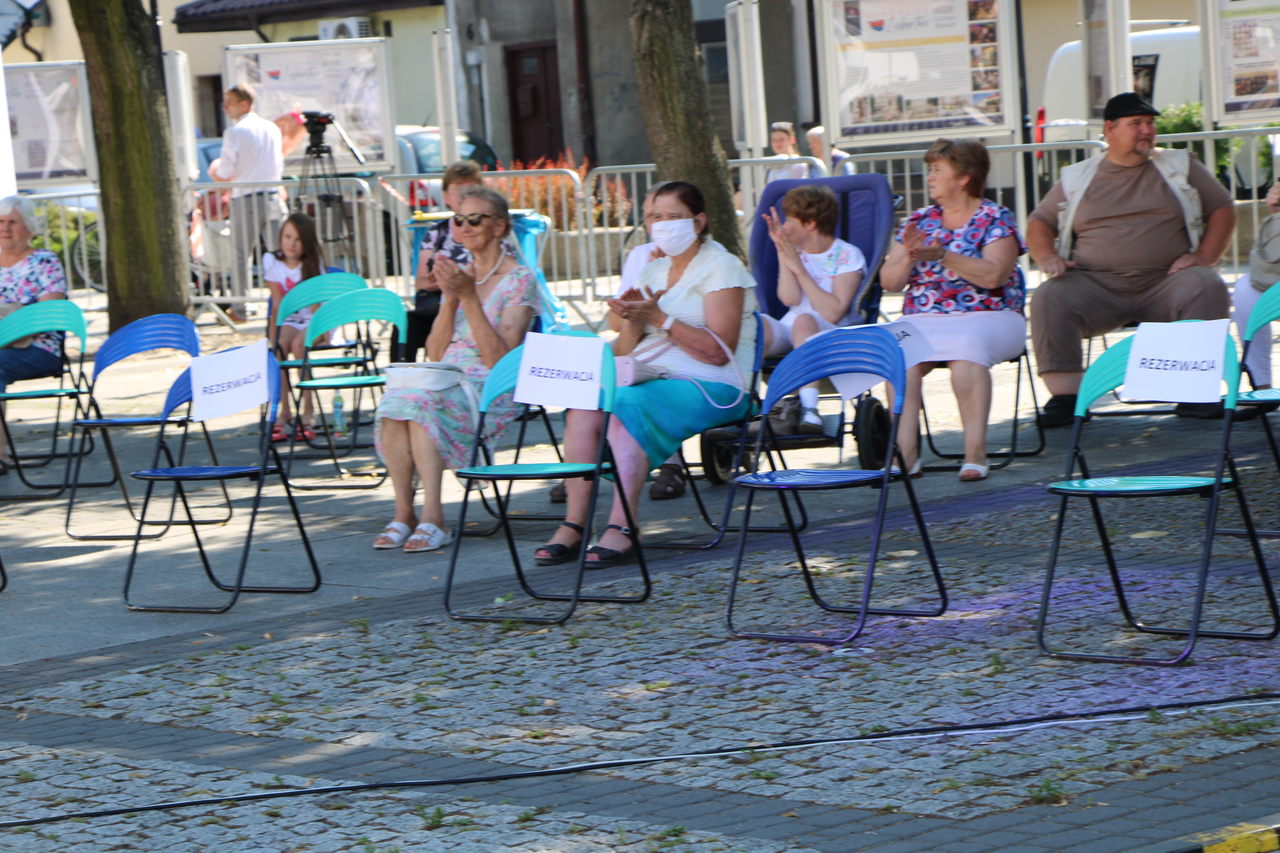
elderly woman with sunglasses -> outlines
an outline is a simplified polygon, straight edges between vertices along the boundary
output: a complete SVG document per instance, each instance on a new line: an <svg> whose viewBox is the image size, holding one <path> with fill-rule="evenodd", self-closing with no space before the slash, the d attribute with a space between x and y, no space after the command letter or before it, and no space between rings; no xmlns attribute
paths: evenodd
<svg viewBox="0 0 1280 853"><path fill-rule="evenodd" d="M484 187L470 186L460 189L461 203L453 218L454 236L470 253L471 264L463 266L441 254L435 258L435 278L441 288L442 302L425 344L429 360L461 366L465 380L478 394L492 367L510 350L520 345L534 317L539 298L535 274L505 253L502 244L511 227L507 203L499 193ZM377 410L376 448L387 466L395 497L395 517L377 537L372 547L381 550L399 548L411 553L436 550L452 542L453 533L445 528L440 489L444 470L466 464L474 438L473 409L461 385L443 391L397 388L386 391ZM513 419L519 409L508 394L490 406L485 431L495 435ZM415 511L415 472L423 489L421 511Z"/></svg>

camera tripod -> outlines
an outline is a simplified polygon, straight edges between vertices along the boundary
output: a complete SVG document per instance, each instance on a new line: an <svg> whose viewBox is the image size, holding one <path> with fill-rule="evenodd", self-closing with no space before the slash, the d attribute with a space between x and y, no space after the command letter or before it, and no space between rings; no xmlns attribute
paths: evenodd
<svg viewBox="0 0 1280 853"><path fill-rule="evenodd" d="M366 162L362 154L357 150L341 127L331 115L307 111L304 115L309 138L297 190L292 199L291 208L293 212L308 212L313 216L327 262L354 272L362 272L360 259L355 250L354 232L351 204L344 202L342 188L331 148L325 141L325 131L330 124L334 125L346 147L361 165Z"/></svg>

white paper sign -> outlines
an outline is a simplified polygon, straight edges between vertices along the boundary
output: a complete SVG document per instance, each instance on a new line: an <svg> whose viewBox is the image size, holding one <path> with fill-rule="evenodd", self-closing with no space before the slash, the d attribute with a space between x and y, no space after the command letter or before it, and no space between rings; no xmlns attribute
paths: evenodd
<svg viewBox="0 0 1280 853"><path fill-rule="evenodd" d="M925 336L919 329L909 322L899 321L875 326L893 334L902 351L906 366L909 367L920 362L932 360L934 353L934 349ZM883 381L882 377L861 373L835 374L829 378L840 394L847 400L853 399ZM871 326L859 326L851 328L868 328Z"/></svg>
<svg viewBox="0 0 1280 853"><path fill-rule="evenodd" d="M1160 323L1141 323L1134 337L1125 374L1123 399L1194 403L1219 402L1222 393L1223 361L1229 320L1221 319L1200 322Z"/></svg>
<svg viewBox="0 0 1280 853"><path fill-rule="evenodd" d="M536 333L526 334L514 398L516 402L555 407L594 410L599 408L601 381L600 373L604 344L602 338Z"/></svg>
<svg viewBox="0 0 1280 853"><path fill-rule="evenodd" d="M191 363L192 407L193 419L202 421L237 413L267 402L269 397L267 343L265 337L249 345L193 359Z"/></svg>

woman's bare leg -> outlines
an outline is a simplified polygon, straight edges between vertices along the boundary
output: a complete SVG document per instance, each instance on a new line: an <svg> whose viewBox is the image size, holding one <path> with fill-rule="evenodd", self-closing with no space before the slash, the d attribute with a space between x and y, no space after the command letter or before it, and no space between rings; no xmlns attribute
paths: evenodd
<svg viewBox="0 0 1280 853"><path fill-rule="evenodd" d="M979 363L957 360L949 363L952 387L956 397L962 422L964 441L964 463L987 465L986 444L986 434L992 398L992 382L989 368Z"/></svg>
<svg viewBox="0 0 1280 853"><path fill-rule="evenodd" d="M409 422L383 418L380 427L380 437L382 452L392 484L395 501L395 515L393 520L407 525L412 529L418 522L414 509L414 489L413 485L414 463L410 443Z"/></svg>
<svg viewBox="0 0 1280 853"><path fill-rule="evenodd" d="M649 460L644 450L628 431L620 418L611 418L608 434L616 469L617 480L625 492L631 515L638 525L638 506L639 494L649 470ZM601 546L619 551L627 551L631 546L631 540L618 530L604 529L598 541ZM626 513L619 493L616 489L609 519L609 523L624 527L628 525ZM593 561L588 557L588 563Z"/></svg>
<svg viewBox="0 0 1280 853"><path fill-rule="evenodd" d="M438 449L425 428L417 422L406 422L413 466L417 471L422 491L422 506L418 523L430 523L442 529L446 529L442 503L442 481L445 468L444 461Z"/></svg>
<svg viewBox="0 0 1280 853"><path fill-rule="evenodd" d="M578 410L567 411L563 448L565 462L592 462L597 451L603 415L598 411ZM577 477L564 480L566 491L566 506L565 521L580 525L585 524L590 496L591 482ZM581 539L580 534L570 528L559 526L549 540L549 544L561 544L571 547Z"/></svg>
<svg viewBox="0 0 1280 853"><path fill-rule="evenodd" d="M897 441L907 469L911 468L920 456L919 443L919 415L922 397L922 378L933 369L933 363L919 363L908 368L905 395L897 435ZM893 399L890 395L890 406Z"/></svg>

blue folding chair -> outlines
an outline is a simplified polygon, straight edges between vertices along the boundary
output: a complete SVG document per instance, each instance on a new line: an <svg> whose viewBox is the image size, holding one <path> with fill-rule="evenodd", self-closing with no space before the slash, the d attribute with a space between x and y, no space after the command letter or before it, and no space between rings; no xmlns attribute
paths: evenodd
<svg viewBox="0 0 1280 853"><path fill-rule="evenodd" d="M444 596L446 610L452 619L472 621L505 621L512 618L531 624L558 624L567 621L581 601L611 603L641 603L650 596L651 583L643 550L638 540L634 541L642 587L641 593L633 595L599 595L582 593L588 543L592 535L601 479L612 471L613 463L607 435L615 397L615 369L611 348L605 343L602 348L600 410L604 415L595 460L584 463L563 462L545 463L480 464L483 457L486 461L492 457L483 440L486 415L494 400L515 388L524 347L519 347L507 353L492 369L483 389L480 404L480 419L469 465L454 472L466 486L455 532L465 530L470 494L492 485L498 520L506 538L517 580L524 593L531 599L566 603L559 613L551 616L525 615L512 616L510 612L486 613L462 611L454 605L459 557L463 536L454 535ZM532 583L523 569L521 554L513 535L506 494L498 485L503 482L586 477L591 483L589 508L582 532L582 543L574 570L572 590L568 593L548 592ZM628 528L637 529L628 503L622 494ZM564 334L594 338L589 332L569 332ZM623 485L615 480L615 487L621 490Z"/></svg>
<svg viewBox="0 0 1280 853"><path fill-rule="evenodd" d="M175 314L157 314L137 320L114 332L103 344L94 357L92 378L85 407L90 416L72 421L72 442L74 447L76 430L80 435L80 447L73 455L65 527L68 536L74 539L102 541L131 539L134 534L78 533L72 528L78 490L84 487L118 484L124 504L134 522L139 520L111 438L111 429L157 427L162 431L161 441L156 444L157 454L163 444L163 429L168 426L182 427L180 459L185 451L189 420L184 416L163 415L158 417L104 417L98 398L99 384L108 368L138 353L167 349L183 351L193 358L200 355L200 342L195 324L187 317ZM110 480L99 482L82 482L83 463L89 452L95 430L101 438L112 476ZM224 523L230 516L228 501L227 512L219 516L201 519L201 523ZM207 431L201 424L209 454L216 465L216 454ZM171 522L172 512L169 521L148 522L167 526ZM148 535L154 538L164 534L162 530Z"/></svg>
<svg viewBox="0 0 1280 853"><path fill-rule="evenodd" d="M1080 444L1091 404L1123 385L1133 337L1109 347L1086 371L1078 395L1065 480L1050 483L1045 488L1060 499L1036 625L1036 641L1041 653L1058 658L1156 665L1177 665L1188 659L1200 637L1246 640L1270 640L1280 634L1280 611L1230 446L1240 371L1234 343L1228 335L1225 343L1223 376L1228 388L1223 404L1229 416L1223 418L1219 442L1211 457L1212 476L1145 475L1093 477ZM1184 628L1147 624L1135 615L1113 550L1112 537L1102 511L1102 500L1196 496L1206 500L1204 532L1192 583L1189 620ZM1088 502L1116 602L1127 625L1139 633L1186 638L1179 651L1164 658L1141 654L1106 654L1051 647L1046 635L1067 512L1073 499L1084 499ZM1243 519L1272 627L1264 633L1201 629L1201 621L1212 558L1216 526L1223 492L1233 492Z"/></svg>
<svg viewBox="0 0 1280 853"><path fill-rule="evenodd" d="M132 472L132 477L146 483L140 519L126 570L123 591L124 601L129 610L160 612L219 613L228 611L243 593L283 593L300 594L313 592L321 586L321 575L296 501L285 475L278 450L270 439L270 425L274 423L280 390L278 365L274 355L268 353L265 366L268 384L268 403L260 407L253 464L187 466L171 464ZM204 576L215 589L230 594L220 605L138 604L133 595L140 551L146 539L142 534L156 484L172 484L185 511L186 522L178 526L190 530ZM305 554L308 582L299 585L251 586L244 583L253 547L253 535L261 508L266 480L273 477L279 480L296 526L298 540ZM253 484L251 508L233 580L226 583L214 570L191 505L188 487L198 484L222 483L242 479ZM164 411L166 417L191 399L190 373L184 372L171 389ZM172 572L178 565L171 553L163 568Z"/></svg>
<svg viewBox="0 0 1280 853"><path fill-rule="evenodd" d="M873 471L855 468L759 470L759 461L770 429L766 418L755 444L756 471L737 477L737 484L748 492L726 608L726 626L735 637L840 645L859 636L869 615L928 617L943 615L949 600L911 479L901 476L902 459L893 439L881 470ZM754 498L757 491L777 494L790 527L790 537L810 599L824 611L854 616L853 623L839 635L818 633L798 634L739 630L734 617ZM786 498L797 492L853 488L871 485L879 490L866 567L855 605L834 604L821 594L810 569ZM786 395L811 382L838 374L869 374L889 382L896 390L889 435L895 435L901 410L906 371L902 353L894 336L884 328L839 328L804 343L783 358L772 376L764 405L767 409ZM872 608L871 599L891 486L902 482L930 568L935 606L924 608ZM891 465L895 456L899 467Z"/></svg>
<svg viewBox="0 0 1280 853"><path fill-rule="evenodd" d="M727 482L728 486L719 519L713 519L683 452L679 454L687 484L703 521L714 532L710 540L696 541L648 542L651 548L708 550L718 546L729 532L737 532L740 528L730 523L736 495L736 474L743 472L750 443L749 435L750 421L761 411L759 391L763 360L764 337L760 313L755 312L757 334L751 375L747 387L751 403L744 417L703 432L701 437L702 467L709 472L708 464L718 471L714 476L707 472L707 479L717 484ZM775 455L776 442L771 440L765 451L771 468L786 467L780 453ZM799 528L804 529L808 522L807 512L797 494L795 501ZM756 526L752 532L787 532L791 526Z"/></svg>
<svg viewBox="0 0 1280 853"><path fill-rule="evenodd" d="M8 494L0 497L4 500L28 500L57 497L66 489L70 467L64 468L61 478L52 482L36 482L27 477L27 469L43 467L56 459L68 457L72 452L71 434L67 435L67 449L61 452L58 448L63 402L72 401L74 417L85 413L83 398L87 391L83 365L87 342L87 327L83 312L76 304L64 299L54 299L25 305L0 321L0 347L6 347L23 338L45 332L66 333L78 337L80 342L79 354L73 362L65 353L65 343L61 354L62 366L57 375L58 387L19 391L7 390L0 394L0 421L4 426L11 458L20 480L27 488L47 492L43 494ZM25 455L18 452L14 435L7 422L7 403L39 400L52 398L57 403L49 450Z"/></svg>

